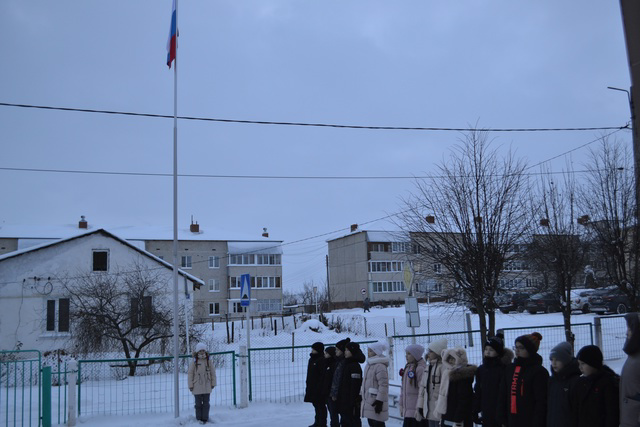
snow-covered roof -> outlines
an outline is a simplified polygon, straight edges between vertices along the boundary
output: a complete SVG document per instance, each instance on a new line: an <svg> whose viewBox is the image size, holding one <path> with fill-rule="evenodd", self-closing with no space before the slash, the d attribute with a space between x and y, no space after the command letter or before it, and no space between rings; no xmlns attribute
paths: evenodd
<svg viewBox="0 0 640 427"><path fill-rule="evenodd" d="M356 231L348 233L342 236L326 240L329 242L337 240L345 237L364 232L367 236L367 241L372 242L395 242L402 241L403 232L399 231L377 231L365 230L357 229Z"/></svg>
<svg viewBox="0 0 640 427"><path fill-rule="evenodd" d="M20 225L6 224L0 225L0 238L37 239L61 239L80 235L88 231L94 231L100 229L108 230L127 240L173 240L173 229L172 225L164 226L109 226L90 224L87 229L79 229L77 223L58 226L28 225ZM280 243L283 241L261 237L262 229L257 230L255 234L237 233L219 229L209 228L201 225L199 233L192 233L188 227L178 229L178 239L184 241L252 241Z"/></svg>
<svg viewBox="0 0 640 427"><path fill-rule="evenodd" d="M254 241L248 242L230 241L227 243L228 247L228 252L231 254L245 254L249 253L272 254L283 254L282 245L277 242L264 242L260 241L258 242Z"/></svg>
<svg viewBox="0 0 640 427"><path fill-rule="evenodd" d="M96 233L102 233L112 238L159 263L171 270L173 269L172 264L171 264L156 256L142 249L122 238L117 236L106 230L100 228L93 230L84 230L84 232L76 234L72 236L50 242L48 242L0 255L0 261L18 256L69 241ZM204 286L204 281L179 269L179 274L196 283Z"/></svg>

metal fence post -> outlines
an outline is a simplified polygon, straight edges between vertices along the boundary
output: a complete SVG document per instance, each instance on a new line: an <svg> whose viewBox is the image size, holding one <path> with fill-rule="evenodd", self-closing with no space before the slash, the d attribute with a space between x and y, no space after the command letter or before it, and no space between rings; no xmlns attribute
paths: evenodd
<svg viewBox="0 0 640 427"><path fill-rule="evenodd" d="M68 402L67 416L68 414L67 425L70 426L76 426L76 408L77 402L76 398L77 376L78 363L73 359L68 362L67 366L68 376L68 388L67 386L68 395L67 404Z"/></svg>
<svg viewBox="0 0 640 427"><path fill-rule="evenodd" d="M247 362L248 354L247 347L243 345L244 346L240 346L239 356L240 358L240 393L241 395L239 408L246 408L248 405L249 396L248 383L248 373Z"/></svg>
<svg viewBox="0 0 640 427"><path fill-rule="evenodd" d="M42 367L42 385L41 383L42 391L42 427L51 427L51 383L52 371L51 367Z"/></svg>
<svg viewBox="0 0 640 427"><path fill-rule="evenodd" d="M389 367L391 374L391 379L395 379L394 358L393 341L393 337L387 337L389 349L388 354L389 363Z"/></svg>
<svg viewBox="0 0 640 427"><path fill-rule="evenodd" d="M469 312L465 312L466 318L466 323L468 334L468 343L469 347L473 347L474 346L472 329L471 324L471 316Z"/></svg>
<svg viewBox="0 0 640 427"><path fill-rule="evenodd" d="M601 319L599 316L594 317L595 337L595 345L602 349L602 342L603 344L602 336L602 332Z"/></svg>
<svg viewBox="0 0 640 427"><path fill-rule="evenodd" d="M367 337L368 336L367 331L367 320L365 316L364 318L364 325L365 337Z"/></svg>

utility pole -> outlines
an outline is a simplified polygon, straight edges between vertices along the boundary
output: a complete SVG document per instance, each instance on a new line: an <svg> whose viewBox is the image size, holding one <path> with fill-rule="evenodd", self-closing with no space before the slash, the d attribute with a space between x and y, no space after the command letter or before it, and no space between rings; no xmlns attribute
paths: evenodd
<svg viewBox="0 0 640 427"><path fill-rule="evenodd" d="M629 99L631 114L632 138L633 144L635 188L636 202L634 235L633 239L634 249L633 257L634 265L634 290L637 290L640 283L640 274L638 266L638 262L640 250L640 188L638 185L640 182L640 141L638 133L637 119L638 115L636 109L640 104L640 2L636 0L620 0L621 11L631 80L630 94Z"/></svg>

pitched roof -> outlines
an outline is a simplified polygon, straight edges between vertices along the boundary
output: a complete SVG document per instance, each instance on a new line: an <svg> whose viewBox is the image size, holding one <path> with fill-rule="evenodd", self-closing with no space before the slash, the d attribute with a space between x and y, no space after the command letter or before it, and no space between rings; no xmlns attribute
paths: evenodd
<svg viewBox="0 0 640 427"><path fill-rule="evenodd" d="M143 255L164 266L169 270L173 270L172 264L140 248L102 228L98 228L98 229L86 231L85 232L51 242L49 242L0 255L0 262L10 258L14 258L27 253L31 253L39 250L67 242L94 234L102 234L119 242ZM198 285L204 285L204 281L179 269L178 268L178 273Z"/></svg>

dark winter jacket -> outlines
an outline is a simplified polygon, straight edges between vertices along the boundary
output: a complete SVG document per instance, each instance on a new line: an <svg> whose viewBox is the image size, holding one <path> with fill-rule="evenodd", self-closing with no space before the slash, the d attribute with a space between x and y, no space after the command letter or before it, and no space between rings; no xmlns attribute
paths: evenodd
<svg viewBox="0 0 640 427"><path fill-rule="evenodd" d="M447 409L446 413L442 415L442 420L457 422L455 423L463 422L465 427L472 425L473 387L474 376L477 369L477 365L469 365L451 370L449 376L449 386L447 394Z"/></svg>
<svg viewBox="0 0 640 427"><path fill-rule="evenodd" d="M640 423L640 321L638 313L626 313L625 318L628 327L631 331L631 335L625 342L623 350L628 356L622 368L620 382L620 427L637 427Z"/></svg>
<svg viewBox="0 0 640 427"><path fill-rule="evenodd" d="M336 360L334 370L333 377L331 381L330 392L330 398L337 399L342 378L345 364L346 360L343 354L340 356L336 356Z"/></svg>
<svg viewBox="0 0 640 427"><path fill-rule="evenodd" d="M356 408L357 413L361 412L359 407L361 400L360 392L363 380L362 369L359 363L364 363L365 357L361 351L358 355L354 353L352 357L344 359L344 364L337 396L337 401L338 407L341 412L346 412Z"/></svg>
<svg viewBox="0 0 640 427"><path fill-rule="evenodd" d="M572 392L571 401L571 427L619 427L619 409L618 405L619 383L619 378L608 366L604 366L598 372L587 377L581 376L576 383Z"/></svg>
<svg viewBox="0 0 640 427"><path fill-rule="evenodd" d="M535 353L527 358L516 358L514 362L505 369L505 374L500 386L498 408L498 416L499 422L510 427L546 427L546 421L548 381L549 373L542 365L542 357Z"/></svg>
<svg viewBox="0 0 640 427"><path fill-rule="evenodd" d="M322 385L325 368L325 362L323 353L311 353L308 365L306 381L306 387L304 399L305 402L310 402L314 403L323 401Z"/></svg>
<svg viewBox="0 0 640 427"><path fill-rule="evenodd" d="M503 380L506 367L511 364L514 356L513 352L509 349L505 349L502 357L488 358L483 358L483 364L479 366L476 372L476 380L474 388L474 393L473 412L476 417L482 418L484 427L490 427L499 426L498 422L497 411L500 384Z"/></svg>
<svg viewBox="0 0 640 427"><path fill-rule="evenodd" d="M321 386L321 394L324 401L329 397L330 393L337 359L333 356L325 359L324 364L324 369Z"/></svg>
<svg viewBox="0 0 640 427"><path fill-rule="evenodd" d="M573 389L581 374L578 365L578 360L574 358L557 373L552 370L551 376L549 380L548 393L547 418L547 427L565 427L570 425L571 414L570 405L570 397L573 393Z"/></svg>

